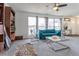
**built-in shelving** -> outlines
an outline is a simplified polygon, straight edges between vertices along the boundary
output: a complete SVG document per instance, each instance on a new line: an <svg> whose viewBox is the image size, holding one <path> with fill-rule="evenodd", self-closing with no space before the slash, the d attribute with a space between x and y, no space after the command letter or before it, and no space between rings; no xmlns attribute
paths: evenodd
<svg viewBox="0 0 79 59"><path fill-rule="evenodd" d="M14 10L10 7L5 7L5 23L7 24L5 24L8 35L13 42L15 39L15 14Z"/></svg>
<svg viewBox="0 0 79 59"><path fill-rule="evenodd" d="M2 3L0 3L0 51L2 51L4 46L3 37L3 26L4 14L3 16L4 12L4 4Z"/></svg>
<svg viewBox="0 0 79 59"><path fill-rule="evenodd" d="M9 43L6 41L8 41L11 40L9 41L14 41L15 39L15 14L14 10L10 7L9 6L5 6L5 4L4 3L0 3L0 51L4 50L5 46L9 46L5 43ZM7 38L7 39L6 40L6 38ZM10 40L8 40L8 39L9 39Z"/></svg>

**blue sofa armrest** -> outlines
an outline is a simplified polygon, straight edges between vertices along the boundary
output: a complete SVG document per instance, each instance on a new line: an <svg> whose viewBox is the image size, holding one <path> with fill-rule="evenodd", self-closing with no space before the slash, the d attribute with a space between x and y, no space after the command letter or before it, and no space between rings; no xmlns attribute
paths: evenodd
<svg viewBox="0 0 79 59"><path fill-rule="evenodd" d="M46 38L44 37L43 33L46 33L42 30L39 30L39 39L43 39L42 40Z"/></svg>
<svg viewBox="0 0 79 59"><path fill-rule="evenodd" d="M55 33L59 36L61 36L61 30L55 30Z"/></svg>

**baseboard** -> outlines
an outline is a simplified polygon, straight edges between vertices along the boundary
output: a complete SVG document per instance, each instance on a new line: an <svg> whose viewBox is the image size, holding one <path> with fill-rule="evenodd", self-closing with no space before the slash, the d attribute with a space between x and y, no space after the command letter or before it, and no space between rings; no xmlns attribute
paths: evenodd
<svg viewBox="0 0 79 59"><path fill-rule="evenodd" d="M63 35L66 36L79 36L78 34L70 34L68 35Z"/></svg>

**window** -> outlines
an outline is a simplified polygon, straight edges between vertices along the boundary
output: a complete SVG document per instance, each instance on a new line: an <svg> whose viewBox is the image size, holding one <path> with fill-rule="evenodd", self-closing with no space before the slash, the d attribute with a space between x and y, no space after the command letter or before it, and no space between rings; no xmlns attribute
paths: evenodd
<svg viewBox="0 0 79 59"><path fill-rule="evenodd" d="M54 19L48 19L48 29L54 29Z"/></svg>
<svg viewBox="0 0 79 59"><path fill-rule="evenodd" d="M42 30L46 28L46 23L45 18L38 18L38 29L41 29Z"/></svg>
<svg viewBox="0 0 79 59"><path fill-rule="evenodd" d="M55 19L55 30L61 30L61 24L60 19Z"/></svg>
<svg viewBox="0 0 79 59"><path fill-rule="evenodd" d="M36 17L28 17L28 35L34 34L35 36L36 30Z"/></svg>
<svg viewBox="0 0 79 59"><path fill-rule="evenodd" d="M49 17L48 22L48 29L50 29L61 30L61 24L60 19L50 19Z"/></svg>
<svg viewBox="0 0 79 59"><path fill-rule="evenodd" d="M46 19L41 17L38 17L37 21L36 18L37 17L28 17L28 35L32 35L32 34L36 36L36 30L39 31L37 30L41 30L46 29L46 27L49 29L61 30L61 23L60 19L57 19L49 18L47 22L46 23ZM36 25L38 25L37 29L36 29ZM37 22L37 23L36 24L36 22Z"/></svg>

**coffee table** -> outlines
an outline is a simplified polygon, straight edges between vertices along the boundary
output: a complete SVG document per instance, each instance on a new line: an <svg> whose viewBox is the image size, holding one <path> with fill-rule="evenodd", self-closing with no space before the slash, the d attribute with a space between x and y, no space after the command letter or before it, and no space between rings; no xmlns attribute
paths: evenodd
<svg viewBox="0 0 79 59"><path fill-rule="evenodd" d="M52 36L50 37L46 37L47 41L48 47L55 51L59 51L62 50L70 48L69 47L61 43L59 43L61 40L62 39L57 36L57 39L53 39ZM55 35L55 37L56 37L56 36Z"/></svg>

